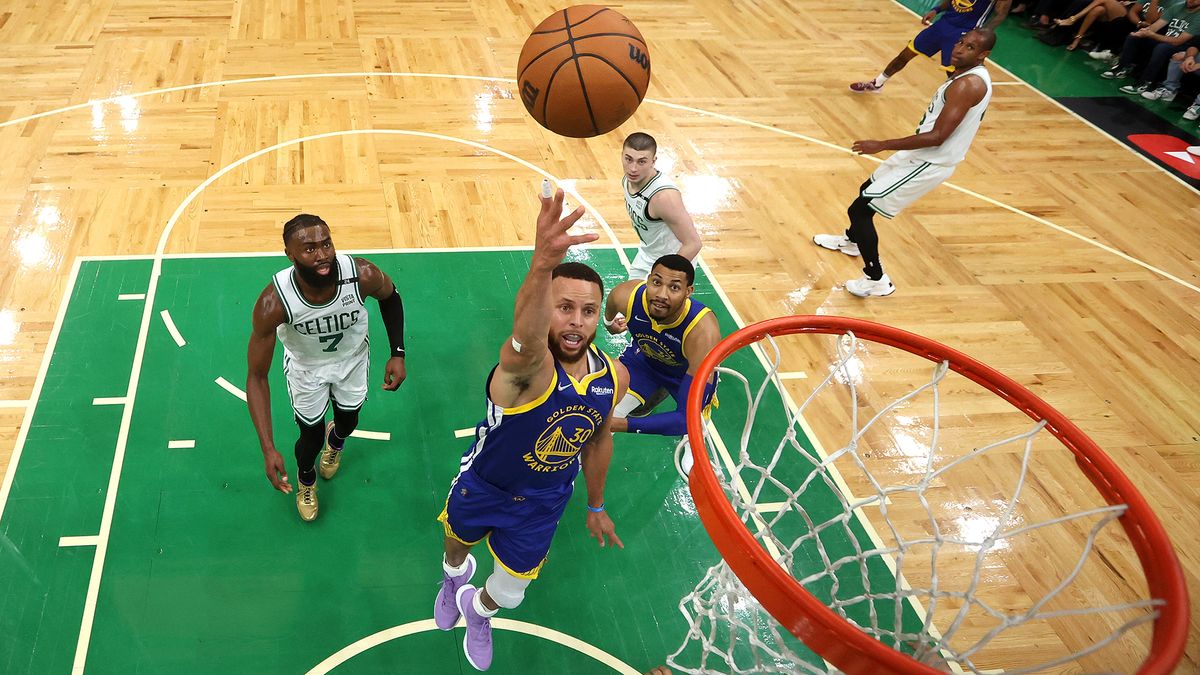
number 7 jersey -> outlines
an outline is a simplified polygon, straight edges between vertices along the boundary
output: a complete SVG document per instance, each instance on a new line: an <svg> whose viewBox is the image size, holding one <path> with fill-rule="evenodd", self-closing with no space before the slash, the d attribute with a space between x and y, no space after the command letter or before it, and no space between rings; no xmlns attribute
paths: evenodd
<svg viewBox="0 0 1200 675"><path fill-rule="evenodd" d="M285 322L277 328L277 336L284 346L285 354L296 366L309 369L341 361L365 348L368 337L368 316L358 281L357 264L350 255L337 254L332 272L338 280L337 291L326 305L314 306L302 295L296 281L295 267L290 266L276 273L272 281L284 307Z"/></svg>

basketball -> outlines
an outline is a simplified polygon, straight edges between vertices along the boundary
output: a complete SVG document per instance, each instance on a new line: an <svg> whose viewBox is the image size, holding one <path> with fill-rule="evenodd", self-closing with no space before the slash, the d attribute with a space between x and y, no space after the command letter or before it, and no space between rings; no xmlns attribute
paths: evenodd
<svg viewBox="0 0 1200 675"><path fill-rule="evenodd" d="M576 5L559 10L541 22L526 40L519 57L517 78L521 100L529 113L540 125L560 135L579 138L598 136L616 128L630 117L644 98L650 79L650 55L642 35L629 19L617 12L599 5Z"/></svg>

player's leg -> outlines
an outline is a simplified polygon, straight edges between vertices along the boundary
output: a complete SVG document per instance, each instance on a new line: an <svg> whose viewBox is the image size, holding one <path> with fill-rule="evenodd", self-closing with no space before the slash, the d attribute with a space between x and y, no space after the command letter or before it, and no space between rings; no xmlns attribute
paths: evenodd
<svg viewBox="0 0 1200 675"><path fill-rule="evenodd" d="M936 37L941 66L947 73L947 77L952 77L955 71L951 63L952 51L959 41L969 30L957 27L945 22L937 22L938 24L945 23L945 26L941 28L935 33Z"/></svg>
<svg viewBox="0 0 1200 675"><path fill-rule="evenodd" d="M298 413L295 419L300 431L299 436L295 444L295 454L298 470L299 483L297 487L297 509L303 521L314 521L318 513L318 505L316 493L316 476L315 465L317 457L323 446L324 434L323 419L310 423L303 420Z"/></svg>
<svg viewBox="0 0 1200 675"><path fill-rule="evenodd" d="M332 478L339 469L345 442L349 436L357 427L359 420L359 408L351 409L345 409L340 406L336 398L333 402L334 419L325 426L325 443L320 462L320 473L323 478L328 479Z"/></svg>
<svg viewBox="0 0 1200 675"><path fill-rule="evenodd" d="M865 264L863 278L846 282L846 291L861 297L890 295L896 290L887 274L883 272L878 253L878 238L873 220L875 212L891 219L918 199L949 178L954 171L954 167L933 164L916 160L896 160L894 154L872 176L872 183L863 190L863 196L869 199L866 209L856 208L851 215L851 235L859 245Z"/></svg>
<svg viewBox="0 0 1200 675"><path fill-rule="evenodd" d="M318 507L315 462L324 444L324 416L330 400L329 388L319 370L302 370L285 360L285 371L289 397L299 431L294 450L297 463L298 484L296 494L297 509L302 520L311 521L317 517Z"/></svg>
<svg viewBox="0 0 1200 675"><path fill-rule="evenodd" d="M670 395L661 385L648 365L638 351L636 345L630 345L619 359L629 373L629 385L625 395L614 408L612 416L620 418L645 416Z"/></svg>
<svg viewBox="0 0 1200 675"><path fill-rule="evenodd" d="M937 34L933 30L936 23L918 33L908 45L897 54L885 67L881 74L872 80L852 83L849 88L856 93L872 93L880 91L883 87L886 81L903 69L909 62L919 54L931 56L938 50L934 36Z"/></svg>
<svg viewBox="0 0 1200 675"><path fill-rule="evenodd" d="M848 228L843 234L818 234L813 236L813 242L819 246L831 250L839 251L847 255L856 257L862 255L859 246L851 237L851 232ZM858 196L850 206L847 212L850 222L853 222L855 213L860 213L870 200L861 194L872 182L869 177L860 187Z"/></svg>
<svg viewBox="0 0 1200 675"><path fill-rule="evenodd" d="M456 603L456 597L458 590L469 583L477 568L475 558L470 555L471 548L489 535L492 525L492 515L497 508L504 506L504 500L495 496L485 483L478 481L470 471L463 471L452 483L444 509L438 517L444 528L443 584L435 600L434 616L437 627L443 630L450 630L458 621L461 615Z"/></svg>
<svg viewBox="0 0 1200 675"><path fill-rule="evenodd" d="M369 351L365 346L341 363L337 364L330 383L333 406L334 418L324 430L324 448L320 463L320 472L323 478L330 479L339 469L345 442L348 437L357 427L359 420L359 412L366 399L369 382Z"/></svg>
<svg viewBox="0 0 1200 675"><path fill-rule="evenodd" d="M495 563L493 572L481 589L467 584L457 591L457 605L467 623L467 633L464 639L464 651L470 663L481 671L490 666L492 658L491 628L490 620L501 608L512 609L520 605L530 582L537 577L546 559L553 536L570 496L569 488L565 495L545 503L533 498L510 496L507 504L496 509L497 517L505 521L494 529L488 541Z"/></svg>

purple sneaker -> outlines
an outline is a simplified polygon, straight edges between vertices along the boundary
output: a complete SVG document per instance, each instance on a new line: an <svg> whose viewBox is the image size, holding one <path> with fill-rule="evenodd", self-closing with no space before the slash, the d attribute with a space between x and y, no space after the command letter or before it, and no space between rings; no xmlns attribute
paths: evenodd
<svg viewBox="0 0 1200 675"><path fill-rule="evenodd" d="M444 581L435 601L434 619L439 630L449 631L456 625L461 615L455 601L458 589L470 581L476 569L476 561L469 553L466 560L468 566L466 572L454 578L444 571Z"/></svg>
<svg viewBox="0 0 1200 675"><path fill-rule="evenodd" d="M487 670L491 665L493 653L490 618L481 615L473 608L473 602L479 590L472 585L468 584L461 587L456 593L456 605L466 620L466 632L463 644L466 657L473 667L481 671Z"/></svg>
<svg viewBox="0 0 1200 675"><path fill-rule="evenodd" d="M883 87L875 84L874 81L854 82L849 87L852 92L859 93L879 93Z"/></svg>

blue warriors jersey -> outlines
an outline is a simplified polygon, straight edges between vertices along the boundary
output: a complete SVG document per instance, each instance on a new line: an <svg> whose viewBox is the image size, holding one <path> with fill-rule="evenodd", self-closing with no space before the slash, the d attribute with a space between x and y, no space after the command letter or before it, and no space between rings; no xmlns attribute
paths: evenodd
<svg viewBox="0 0 1200 675"><path fill-rule="evenodd" d="M690 364L684 354L683 346L689 334L703 316L712 312L705 305L690 298L686 300L678 319L668 324L660 324L651 317L645 296L646 286L644 282L637 286L631 294L625 314L627 327L632 339L623 356L632 356L637 352L644 358L646 363L657 372L677 379L686 374Z"/></svg>
<svg viewBox="0 0 1200 675"><path fill-rule="evenodd" d="M616 402L617 378L614 362L592 345L588 357L593 371L579 382L573 379L555 358L554 374L547 389L533 401L513 408L504 408L487 399L487 417L476 427L476 439L462 459L460 474L471 471L495 487L516 495L552 496L555 492L568 494L581 465L579 453L592 436L599 431ZM490 383L496 372L494 367L484 391L490 391Z"/></svg>
<svg viewBox="0 0 1200 675"><path fill-rule="evenodd" d="M969 29L981 27L985 22L994 4L994 0L951 0L949 7L939 20L948 22L960 28Z"/></svg>

